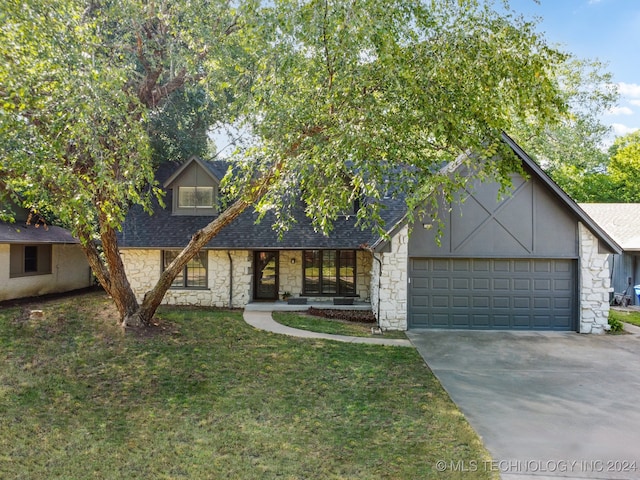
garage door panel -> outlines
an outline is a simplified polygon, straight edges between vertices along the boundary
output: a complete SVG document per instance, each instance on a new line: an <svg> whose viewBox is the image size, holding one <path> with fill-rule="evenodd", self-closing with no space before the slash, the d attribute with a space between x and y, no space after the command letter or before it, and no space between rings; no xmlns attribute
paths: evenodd
<svg viewBox="0 0 640 480"><path fill-rule="evenodd" d="M470 325L470 315L468 314L455 314L451 315L453 323L453 326L458 328L465 327L469 327Z"/></svg>
<svg viewBox="0 0 640 480"><path fill-rule="evenodd" d="M428 303L429 297L426 295L412 295L411 298L412 304L416 310L421 307L428 307Z"/></svg>
<svg viewBox="0 0 640 480"><path fill-rule="evenodd" d="M471 284L471 279L469 278L454 278L452 283L454 290L461 291L465 291L469 289Z"/></svg>
<svg viewBox="0 0 640 480"><path fill-rule="evenodd" d="M432 289L435 290L444 290L449 291L450 289L450 280L452 279L446 278L433 278L432 281Z"/></svg>
<svg viewBox="0 0 640 480"><path fill-rule="evenodd" d="M527 278L514 278L513 281L513 290L520 291L530 291L531 289L531 280Z"/></svg>
<svg viewBox="0 0 640 480"><path fill-rule="evenodd" d="M474 296L473 299L472 306L475 308L489 308L490 302L490 297L488 296Z"/></svg>
<svg viewBox="0 0 640 480"><path fill-rule="evenodd" d="M552 284L551 279L534 279L534 285L533 283L534 290L538 292L543 291L547 292L551 291L551 286Z"/></svg>
<svg viewBox="0 0 640 480"><path fill-rule="evenodd" d="M452 264L453 266L453 271L458 272L469 272L471 268L471 262L472 261L468 260L455 259Z"/></svg>
<svg viewBox="0 0 640 480"><path fill-rule="evenodd" d="M432 298L432 307L437 308L448 308L449 306L449 296L433 295Z"/></svg>
<svg viewBox="0 0 640 480"><path fill-rule="evenodd" d="M432 261L432 269L434 272L443 271L449 271L450 267L450 263L448 259L435 259L433 260ZM428 262L427 265L428 267Z"/></svg>
<svg viewBox="0 0 640 480"><path fill-rule="evenodd" d="M572 324L571 317L567 316L563 316L558 315L554 316L554 322L553 322L555 327L563 327L567 330L570 330Z"/></svg>
<svg viewBox="0 0 640 480"><path fill-rule="evenodd" d="M493 304L493 308L496 309L509 309L511 304L510 299L510 297L499 296L495 296L492 298Z"/></svg>
<svg viewBox="0 0 640 480"><path fill-rule="evenodd" d="M470 305L470 300L468 296L454 296L453 300L452 305L455 308L468 308Z"/></svg>
<svg viewBox="0 0 640 480"><path fill-rule="evenodd" d="M435 312L432 316L432 322L434 327L440 327L445 328L449 327L450 317L449 319L449 314L445 313L440 314L436 313Z"/></svg>
<svg viewBox="0 0 640 480"><path fill-rule="evenodd" d="M534 272L539 273L548 273L552 272L552 266L553 262L549 261L543 261L539 260L534 263Z"/></svg>
<svg viewBox="0 0 640 480"><path fill-rule="evenodd" d="M528 329L530 328L531 320L529 315L514 315L513 318L513 326L516 328L524 328Z"/></svg>
<svg viewBox="0 0 640 480"><path fill-rule="evenodd" d="M510 262L507 260L495 260L493 266L493 271L496 272L509 272L510 270Z"/></svg>
<svg viewBox="0 0 640 480"><path fill-rule="evenodd" d="M557 259L410 259L409 327L484 329L536 329L571 330L575 326L577 285L575 260Z"/></svg>
<svg viewBox="0 0 640 480"><path fill-rule="evenodd" d="M553 299L549 297L535 297L533 300L533 308L537 310L543 309L546 310L550 310L553 302L552 301Z"/></svg>
<svg viewBox="0 0 640 480"><path fill-rule="evenodd" d="M534 315L533 318L533 324L535 327L547 329L550 327L552 319L547 315Z"/></svg>

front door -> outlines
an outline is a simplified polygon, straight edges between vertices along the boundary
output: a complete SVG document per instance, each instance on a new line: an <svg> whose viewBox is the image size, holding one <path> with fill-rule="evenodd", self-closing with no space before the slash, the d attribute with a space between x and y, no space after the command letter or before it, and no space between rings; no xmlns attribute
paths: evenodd
<svg viewBox="0 0 640 480"><path fill-rule="evenodd" d="M278 300L278 267L278 251L256 251L254 254L254 300Z"/></svg>

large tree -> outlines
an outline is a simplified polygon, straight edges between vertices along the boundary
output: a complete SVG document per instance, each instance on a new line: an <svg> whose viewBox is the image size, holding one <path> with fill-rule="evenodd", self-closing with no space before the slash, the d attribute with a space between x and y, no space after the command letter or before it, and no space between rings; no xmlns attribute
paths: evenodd
<svg viewBox="0 0 640 480"><path fill-rule="evenodd" d="M327 0L255 2L194 1L156 2L141 1L7 0L0 9L0 141L4 157L0 172L6 189L32 205L53 208L81 241L95 275L114 300L125 324L147 324L176 275L194 254L250 204L262 211L276 210L279 228L286 228L288 207L301 200L317 227L328 233L332 221L356 199L366 199L358 214L362 227L381 228L379 199L388 194L405 196L411 212L435 186L447 196L464 180L435 174L441 164L469 151L468 164L477 175L496 174L502 178L515 166L514 158L501 151L500 131L510 131L517 122L531 122L539 126L559 119L567 104L551 71L565 58L534 32L534 25L510 13L497 13L491 2L468 0L419 1L415 0ZM116 233L132 203L150 207L152 197L159 194L150 162L149 122L176 92L202 90L220 106L219 119L247 134L247 146L239 151L241 167L226 189L235 201L205 228L194 233L190 243L161 276L157 285L138 302L128 283L118 251Z"/></svg>
<svg viewBox="0 0 640 480"><path fill-rule="evenodd" d="M618 101L618 92L610 74L606 69L606 65L596 60L582 60L570 55L553 73L562 91L570 113L559 122L548 124L541 129L539 124L532 123L519 125L512 134L559 185L573 198L578 201L592 201L596 198L606 198L608 190L607 186L608 178L605 173L608 162L605 146L612 129L602 122L602 118Z"/></svg>
<svg viewBox="0 0 640 480"><path fill-rule="evenodd" d="M636 131L616 139L609 150L610 160L607 168L607 172L611 180L611 201L624 202L640 202L640 130Z"/></svg>

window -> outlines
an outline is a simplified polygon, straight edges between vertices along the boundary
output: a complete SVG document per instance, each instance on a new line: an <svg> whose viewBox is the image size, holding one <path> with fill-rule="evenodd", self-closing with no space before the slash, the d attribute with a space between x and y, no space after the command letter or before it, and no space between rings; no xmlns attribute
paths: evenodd
<svg viewBox="0 0 640 480"><path fill-rule="evenodd" d="M43 275L52 273L52 247L50 244L46 245L31 245L11 244L10 249L10 277L17 277L35 275Z"/></svg>
<svg viewBox="0 0 640 480"><path fill-rule="evenodd" d="M351 250L308 250L303 252L303 266L304 272L303 293L307 295L356 295L355 285L356 271L356 252Z"/></svg>
<svg viewBox="0 0 640 480"><path fill-rule="evenodd" d="M200 251L195 257L191 259L183 269L182 273L176 276L170 287L177 288L207 288L207 251ZM163 253L163 269L166 269L169 264L177 257L180 252L179 250L165 250Z"/></svg>
<svg viewBox="0 0 640 480"><path fill-rule="evenodd" d="M24 246L24 273L36 273L38 270L38 250L37 246Z"/></svg>
<svg viewBox="0 0 640 480"><path fill-rule="evenodd" d="M179 208L212 208L214 201L214 187L178 187L178 204Z"/></svg>

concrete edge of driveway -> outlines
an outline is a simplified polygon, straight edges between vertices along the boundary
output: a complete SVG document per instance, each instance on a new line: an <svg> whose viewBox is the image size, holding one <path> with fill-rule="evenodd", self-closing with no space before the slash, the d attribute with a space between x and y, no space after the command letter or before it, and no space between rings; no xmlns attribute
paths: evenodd
<svg viewBox="0 0 640 480"><path fill-rule="evenodd" d="M623 322L624 327L624 331L635 335L640 334L640 327L631 324L625 323Z"/></svg>
<svg viewBox="0 0 640 480"><path fill-rule="evenodd" d="M302 338L313 338L338 341L348 343L370 344L392 346L413 347L413 344L407 339L374 338L327 334L298 329L286 326L276 322L273 318L271 311L249 311L245 309L243 315L245 322L257 329L279 334Z"/></svg>

